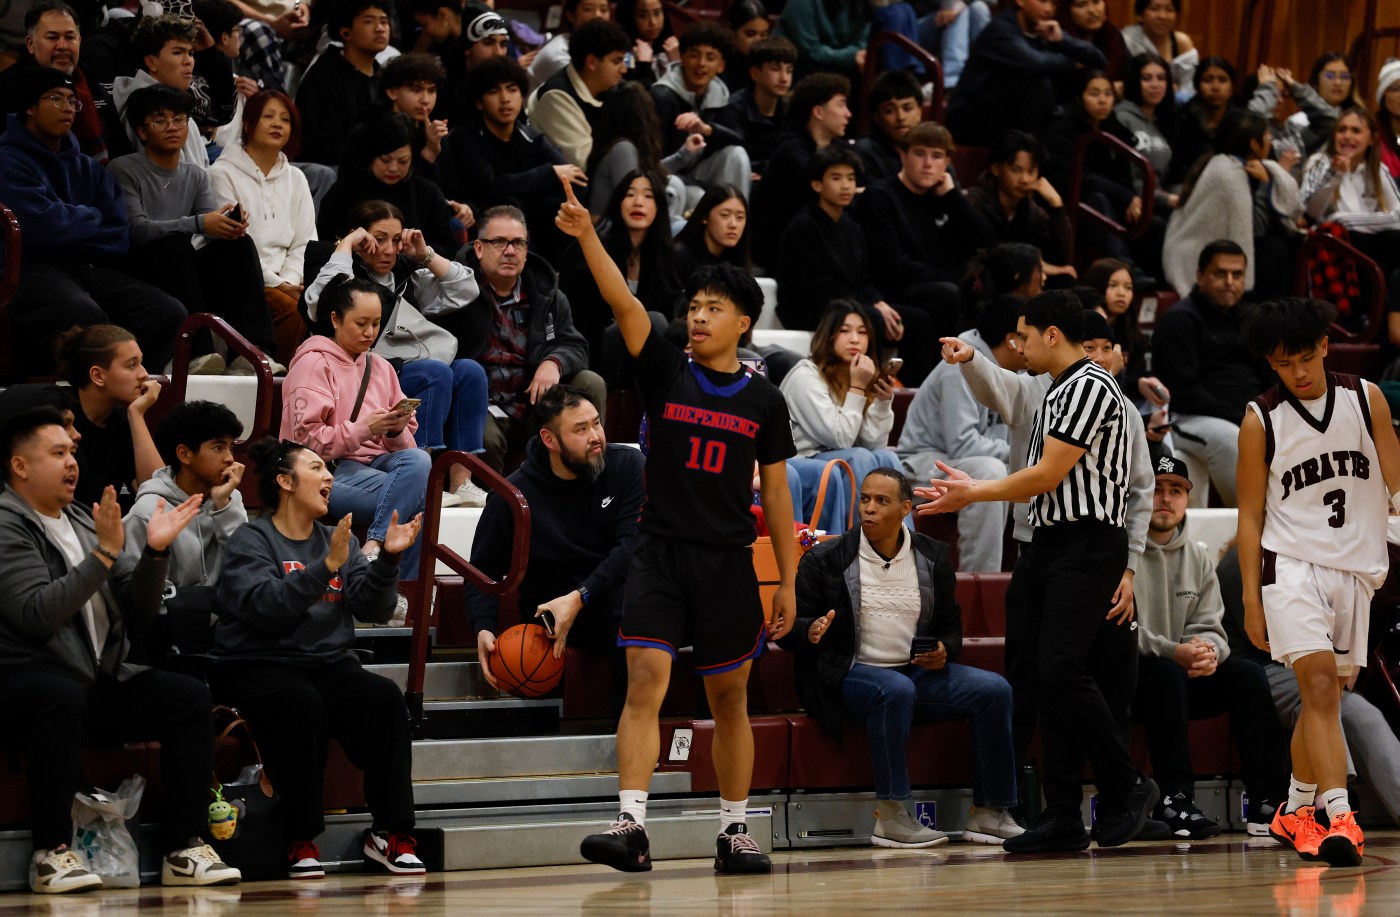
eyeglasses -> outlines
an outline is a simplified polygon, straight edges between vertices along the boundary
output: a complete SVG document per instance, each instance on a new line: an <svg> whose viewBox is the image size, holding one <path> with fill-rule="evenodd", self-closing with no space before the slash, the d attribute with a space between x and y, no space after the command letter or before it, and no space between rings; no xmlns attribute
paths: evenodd
<svg viewBox="0 0 1400 917"><path fill-rule="evenodd" d="M182 127L188 124L189 120L189 116L184 114L179 114L172 117L158 116L151 118L148 123L151 127L162 128L172 124L177 127Z"/></svg>
<svg viewBox="0 0 1400 917"><path fill-rule="evenodd" d="M1323 71L1320 75L1324 78L1330 80L1349 81L1352 77L1351 73L1346 71L1337 72L1331 71Z"/></svg>
<svg viewBox="0 0 1400 917"><path fill-rule="evenodd" d="M74 112L79 112L83 109L83 104L81 100L73 96L65 96L58 94L54 94L41 97L46 101L59 108L66 108Z"/></svg>
<svg viewBox="0 0 1400 917"><path fill-rule="evenodd" d="M513 247L516 251L523 252L528 249L528 240L521 238L508 239L500 238L495 239L478 239L479 242L496 252L503 252L508 248Z"/></svg>

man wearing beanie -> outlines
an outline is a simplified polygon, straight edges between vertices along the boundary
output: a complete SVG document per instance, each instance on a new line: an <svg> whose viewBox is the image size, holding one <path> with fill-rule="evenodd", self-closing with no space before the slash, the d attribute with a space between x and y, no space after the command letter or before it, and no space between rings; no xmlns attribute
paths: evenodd
<svg viewBox="0 0 1400 917"><path fill-rule="evenodd" d="M1228 712L1248 797L1248 833L1266 837L1274 806L1285 798L1288 788L1287 754L1283 732L1275 713L1267 672L1257 662L1233 655L1223 626L1224 606L1213 559L1202 545L1189 539L1184 526L1191 483L1185 462L1165 455L1155 465L1155 492L1146 550L1138 566L1135 584L1139 659L1137 685L1132 707L1134 718L1145 725L1154 775L1163 794L1154 818L1166 822L1174 836L1196 840L1220 834L1220 826L1195 807L1188 722Z"/></svg>
<svg viewBox="0 0 1400 917"><path fill-rule="evenodd" d="M27 68L12 85L18 113L9 115L0 142L0 197L16 216L22 229L22 268L17 292L9 308L14 322L13 339L26 342L21 355L21 369L29 375L53 374L53 335L72 326L114 322L135 333L147 365L159 373L171 359L175 336L187 313L178 300L109 266L128 252L128 217L122 194L114 178L79 148L71 129L82 106L71 80L60 70L44 67Z"/></svg>

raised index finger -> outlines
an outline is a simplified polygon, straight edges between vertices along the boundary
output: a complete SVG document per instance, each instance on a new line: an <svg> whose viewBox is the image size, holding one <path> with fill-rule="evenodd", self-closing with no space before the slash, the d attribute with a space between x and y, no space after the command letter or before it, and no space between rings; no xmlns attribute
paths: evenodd
<svg viewBox="0 0 1400 917"><path fill-rule="evenodd" d="M559 176L565 191L567 202L576 206L581 206L578 201L574 193L572 183L567 175Z"/></svg>

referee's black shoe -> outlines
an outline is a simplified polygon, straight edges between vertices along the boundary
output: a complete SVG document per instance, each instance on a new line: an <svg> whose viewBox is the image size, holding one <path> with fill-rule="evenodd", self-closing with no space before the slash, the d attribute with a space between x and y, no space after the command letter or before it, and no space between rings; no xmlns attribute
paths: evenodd
<svg viewBox="0 0 1400 917"><path fill-rule="evenodd" d="M1002 845L1004 850L1009 853L1077 852L1087 849L1090 844L1090 838L1083 826L1078 811L1058 811L1048 808L1036 818L1022 834L1004 841Z"/></svg>
<svg viewBox="0 0 1400 917"><path fill-rule="evenodd" d="M586 837L581 844L580 854L589 861L609 866L617 870L631 872L649 871L653 868L649 850L649 838L643 825L637 823L629 814L621 813L607 831Z"/></svg>
<svg viewBox="0 0 1400 917"><path fill-rule="evenodd" d="M1160 791L1155 781L1139 773L1137 782L1119 802L1105 806L1099 817L1096 827L1095 839L1099 847L1112 847L1126 843L1134 839L1141 833L1160 797Z"/></svg>
<svg viewBox="0 0 1400 917"><path fill-rule="evenodd" d="M770 858L764 854L748 832L746 824L742 823L730 824L717 838L714 867L717 872L728 874L771 874L772 866Z"/></svg>

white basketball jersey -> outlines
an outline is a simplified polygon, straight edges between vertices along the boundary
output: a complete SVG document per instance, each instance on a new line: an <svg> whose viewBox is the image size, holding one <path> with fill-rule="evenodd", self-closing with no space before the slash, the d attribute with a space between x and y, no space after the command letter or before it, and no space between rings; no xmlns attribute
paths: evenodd
<svg viewBox="0 0 1400 917"><path fill-rule="evenodd" d="M1266 460L1269 469L1265 516L1261 542L1262 549L1313 564L1352 572L1380 586L1388 570L1386 531L1389 500L1373 437L1366 383L1354 375L1328 373L1323 413L1319 420L1281 384L1250 402L1249 407L1261 418L1266 436Z"/></svg>

